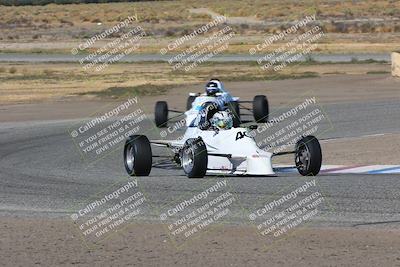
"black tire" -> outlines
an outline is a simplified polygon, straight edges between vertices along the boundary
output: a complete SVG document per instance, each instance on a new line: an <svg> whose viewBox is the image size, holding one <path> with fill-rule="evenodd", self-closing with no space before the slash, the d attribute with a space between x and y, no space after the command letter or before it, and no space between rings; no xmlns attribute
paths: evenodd
<svg viewBox="0 0 400 267"><path fill-rule="evenodd" d="M233 101L226 104L228 105L228 109L231 113L233 117L233 127L240 127L241 120L240 119L240 110L239 103L235 101Z"/></svg>
<svg viewBox="0 0 400 267"><path fill-rule="evenodd" d="M168 116L168 107L167 102L163 101L157 101L155 107L155 123L157 127L165 127L167 126Z"/></svg>
<svg viewBox="0 0 400 267"><path fill-rule="evenodd" d="M124 148L124 160L125 168L127 172L130 176L149 176L152 166L152 152L150 142L146 136L142 135L131 135L126 141Z"/></svg>
<svg viewBox="0 0 400 267"><path fill-rule="evenodd" d="M201 138L195 139L189 139L186 141L181 153L181 160L184 171L188 178L203 178L205 175L207 170L208 160L207 149L205 144Z"/></svg>
<svg viewBox="0 0 400 267"><path fill-rule="evenodd" d="M320 144L317 138L313 136L306 136L297 142L296 146L295 161L296 167L301 175L306 176L314 176L318 174L320 170L322 162L322 154Z"/></svg>
<svg viewBox="0 0 400 267"><path fill-rule="evenodd" d="M269 110L268 100L267 99L265 95L256 95L253 100L253 114L255 121L259 123L263 123L268 122Z"/></svg>
<svg viewBox="0 0 400 267"><path fill-rule="evenodd" d="M187 99L186 110L190 110L192 108L192 104L196 98L196 96L189 96Z"/></svg>

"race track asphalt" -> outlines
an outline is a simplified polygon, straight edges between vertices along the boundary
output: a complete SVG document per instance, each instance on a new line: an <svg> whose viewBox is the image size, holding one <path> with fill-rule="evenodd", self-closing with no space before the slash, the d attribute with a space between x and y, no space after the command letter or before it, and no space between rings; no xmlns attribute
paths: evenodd
<svg viewBox="0 0 400 267"><path fill-rule="evenodd" d="M82 161L67 131L72 124L84 119L68 120L13 122L0 123L0 215L64 217L75 211L75 207L87 202L89 197L111 186L117 181L128 178L123 167L122 147L92 164L88 165ZM400 221L400 192L400 175L352 175L348 174L322 175L316 177L321 192L328 204L321 208L321 212L312 222L317 225L361 226L368 225L390 226L398 225ZM296 174L279 174L275 177L209 177L202 179L188 179L181 170L153 169L150 176L137 178L141 189L145 192L150 205L139 218L145 220L159 220L159 211L183 196L194 195L202 191L206 186L225 179L229 185L229 191L236 196L237 200L231 208L232 212L226 220L230 223L249 223L248 214L267 198L286 188L294 188L302 183L303 178ZM384 133L400 133L400 106L397 101L378 101L380 102L327 104L323 107L334 127L317 137L323 139L348 137ZM151 138L159 138L154 130Z"/></svg>

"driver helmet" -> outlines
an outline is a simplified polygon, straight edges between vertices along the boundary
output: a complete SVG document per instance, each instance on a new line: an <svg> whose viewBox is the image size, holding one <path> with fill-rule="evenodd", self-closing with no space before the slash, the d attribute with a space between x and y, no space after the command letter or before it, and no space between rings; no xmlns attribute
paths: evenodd
<svg viewBox="0 0 400 267"><path fill-rule="evenodd" d="M227 130L232 128L233 126L233 119L231 115L228 111L218 111L211 119L211 125L215 128L222 130Z"/></svg>
<svg viewBox="0 0 400 267"><path fill-rule="evenodd" d="M206 84L206 88L205 86L207 96L215 96L217 93L222 91L222 83L218 80L216 79L212 79Z"/></svg>

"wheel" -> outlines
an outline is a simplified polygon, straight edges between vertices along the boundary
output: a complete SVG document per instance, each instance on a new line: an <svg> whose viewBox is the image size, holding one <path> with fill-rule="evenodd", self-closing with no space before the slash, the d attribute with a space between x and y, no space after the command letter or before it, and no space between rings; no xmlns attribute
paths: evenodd
<svg viewBox="0 0 400 267"><path fill-rule="evenodd" d="M228 109L231 113L233 116L233 127L239 127L241 122L240 117L240 112L239 103L235 101L233 101L226 104L228 105Z"/></svg>
<svg viewBox="0 0 400 267"><path fill-rule="evenodd" d="M196 98L196 96L189 96L187 99L186 110L190 110L192 108L192 104Z"/></svg>
<svg viewBox="0 0 400 267"><path fill-rule="evenodd" d="M157 101L155 107L155 122L157 127L165 127L167 126L168 116L168 107L167 102L163 101Z"/></svg>
<svg viewBox="0 0 400 267"><path fill-rule="evenodd" d="M142 135L131 135L127 140L124 147L124 158L125 168L127 172L130 176L148 176L151 170L152 166L152 154L150 142L146 136Z"/></svg>
<svg viewBox="0 0 400 267"><path fill-rule="evenodd" d="M205 176L207 168L208 160L207 149L202 139L198 138L199 139L188 139L185 144L182 150L182 154L181 159L183 169L186 174L190 178L201 178Z"/></svg>
<svg viewBox="0 0 400 267"><path fill-rule="evenodd" d="M320 170L322 162L322 154L320 144L316 137L312 136L306 136L297 142L296 146L295 161L296 167L301 175L306 176L314 176L318 174Z"/></svg>
<svg viewBox="0 0 400 267"><path fill-rule="evenodd" d="M256 122L268 122L269 108L268 101L265 95L258 95L254 97L253 102L253 115Z"/></svg>

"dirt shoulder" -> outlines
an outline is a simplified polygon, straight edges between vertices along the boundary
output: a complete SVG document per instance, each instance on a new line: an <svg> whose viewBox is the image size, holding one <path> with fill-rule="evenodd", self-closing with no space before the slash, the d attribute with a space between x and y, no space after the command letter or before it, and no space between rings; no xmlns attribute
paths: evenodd
<svg viewBox="0 0 400 267"><path fill-rule="evenodd" d="M18 266L35 265L48 266L63 265L92 266L98 262L102 265L161 266L241 266L245 265L260 266L283 266L378 266L392 266L400 264L398 249L400 245L400 230L395 230L352 228L305 228L297 230L292 235L281 241L275 242L268 246L263 238L251 226L216 226L210 231L201 234L199 238L191 240L178 250L167 236L164 225L156 224L132 223L122 231L111 237L93 249L86 247L73 225L68 220L50 219L7 218L3 217L1 221L0 232L2 242L0 254L3 266Z"/></svg>

